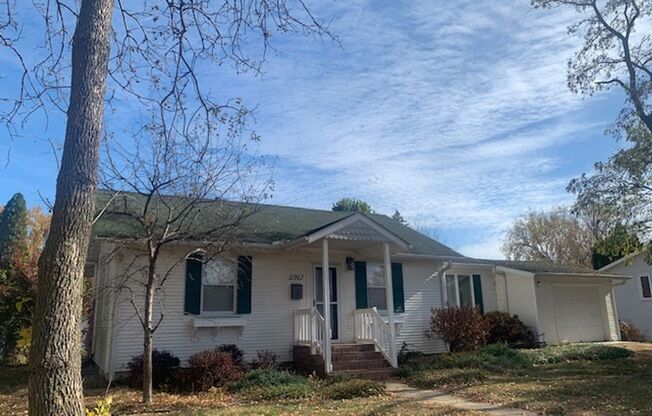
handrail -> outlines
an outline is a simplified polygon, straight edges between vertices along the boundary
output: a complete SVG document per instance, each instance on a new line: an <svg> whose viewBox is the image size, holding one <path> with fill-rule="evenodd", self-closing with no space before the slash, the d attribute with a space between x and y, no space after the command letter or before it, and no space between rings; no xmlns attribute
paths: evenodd
<svg viewBox="0 0 652 416"><path fill-rule="evenodd" d="M354 310L354 328L356 341L362 341L373 342L378 351L380 351L387 360L394 365L394 361L391 355L391 335L389 325L378 312L376 307L372 308Z"/></svg>
<svg viewBox="0 0 652 416"><path fill-rule="evenodd" d="M323 354L325 326L325 320L318 310L314 307L310 308L295 310L294 315L295 315L294 338L296 344L309 344L311 349L311 354Z"/></svg>

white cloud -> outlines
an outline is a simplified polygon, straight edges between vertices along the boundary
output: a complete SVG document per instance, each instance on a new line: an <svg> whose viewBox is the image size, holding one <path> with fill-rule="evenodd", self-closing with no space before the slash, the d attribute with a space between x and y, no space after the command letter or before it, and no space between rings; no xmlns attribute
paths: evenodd
<svg viewBox="0 0 652 416"><path fill-rule="evenodd" d="M565 75L566 63L580 41L568 36L565 27L574 17L572 10L533 10L525 2L513 0L509 2L469 1L452 3L427 1L387 5L381 10L364 1L341 3L321 11L324 16L336 15L331 28L343 38L343 49L305 39L292 39L281 43L282 55L270 60L264 82L238 84L237 89L249 89L250 100L260 103L258 130L263 136L262 150L279 156L275 202L327 208L337 198L350 195L366 199L379 210L390 213L397 207L406 218L427 218L445 229L472 229L476 238L472 245L458 247L464 254L488 257L499 255L497 238L515 216L530 208L542 208L570 202L571 198L564 189L570 177L579 173L581 168L567 169L573 155L560 154L559 148L597 136L609 121L588 117L584 111L601 98L583 100L567 91Z"/></svg>

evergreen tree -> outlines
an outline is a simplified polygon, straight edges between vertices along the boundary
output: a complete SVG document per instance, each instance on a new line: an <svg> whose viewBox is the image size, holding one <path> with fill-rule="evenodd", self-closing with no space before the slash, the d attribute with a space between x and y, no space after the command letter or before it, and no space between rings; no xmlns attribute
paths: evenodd
<svg viewBox="0 0 652 416"><path fill-rule="evenodd" d="M25 199L21 193L16 193L9 201L0 215L0 269L8 269L11 265L15 251L25 245L27 237L27 223L28 219Z"/></svg>

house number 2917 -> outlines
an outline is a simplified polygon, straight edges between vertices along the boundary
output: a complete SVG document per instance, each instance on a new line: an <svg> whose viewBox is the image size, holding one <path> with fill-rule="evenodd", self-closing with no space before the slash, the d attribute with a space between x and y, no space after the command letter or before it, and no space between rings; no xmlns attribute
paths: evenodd
<svg viewBox="0 0 652 416"><path fill-rule="evenodd" d="M292 281L302 281L304 278L304 274L290 274L289 276L289 280Z"/></svg>

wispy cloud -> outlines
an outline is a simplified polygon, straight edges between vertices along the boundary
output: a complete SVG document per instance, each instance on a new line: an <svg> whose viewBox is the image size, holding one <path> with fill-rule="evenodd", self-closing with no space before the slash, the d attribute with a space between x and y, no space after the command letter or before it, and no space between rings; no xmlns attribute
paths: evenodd
<svg viewBox="0 0 652 416"><path fill-rule="evenodd" d="M599 136L609 119L592 117L585 112L598 98L584 101L567 90L565 76L566 61L578 44L564 28L573 16L570 11L534 11L523 2L487 2L424 2L378 9L368 2L339 3L332 28L343 38L343 50L299 40L284 44L285 53L273 61L264 82L255 86L261 106L259 128L264 137L263 150L279 155L276 202L325 207L340 197L351 195L364 198L381 211L392 212L396 207L408 218L430 218L447 236L447 230L465 229L468 243L455 242L465 254L496 256L501 234L515 216L530 208L548 207L571 201L564 190L567 180L585 167L566 168L573 155L562 154L565 145Z"/></svg>
<svg viewBox="0 0 652 416"><path fill-rule="evenodd" d="M498 257L503 233L515 216L530 208L544 208L572 201L564 189L570 178L591 167L587 160L603 159L604 148L585 145L599 136L613 117L620 103L605 105L601 96L583 100L569 92L566 86L566 62L580 42L567 34L565 26L575 18L573 10L534 10L523 0L373 2L368 0L342 2L326 2L313 12L332 19L331 29L342 38L342 49L328 41L289 34L272 40L280 53L269 56L262 78L235 75L229 66L205 66L205 75L214 80L211 90L224 97L241 96L247 104L258 107L256 128L263 138L260 151L277 157L275 203L327 208L340 197L355 196L369 201L377 210L388 213L398 208L408 220L436 227L443 240L469 256ZM107 115L107 126L118 132L133 111L126 105ZM582 158L570 151L580 145L594 157Z"/></svg>

